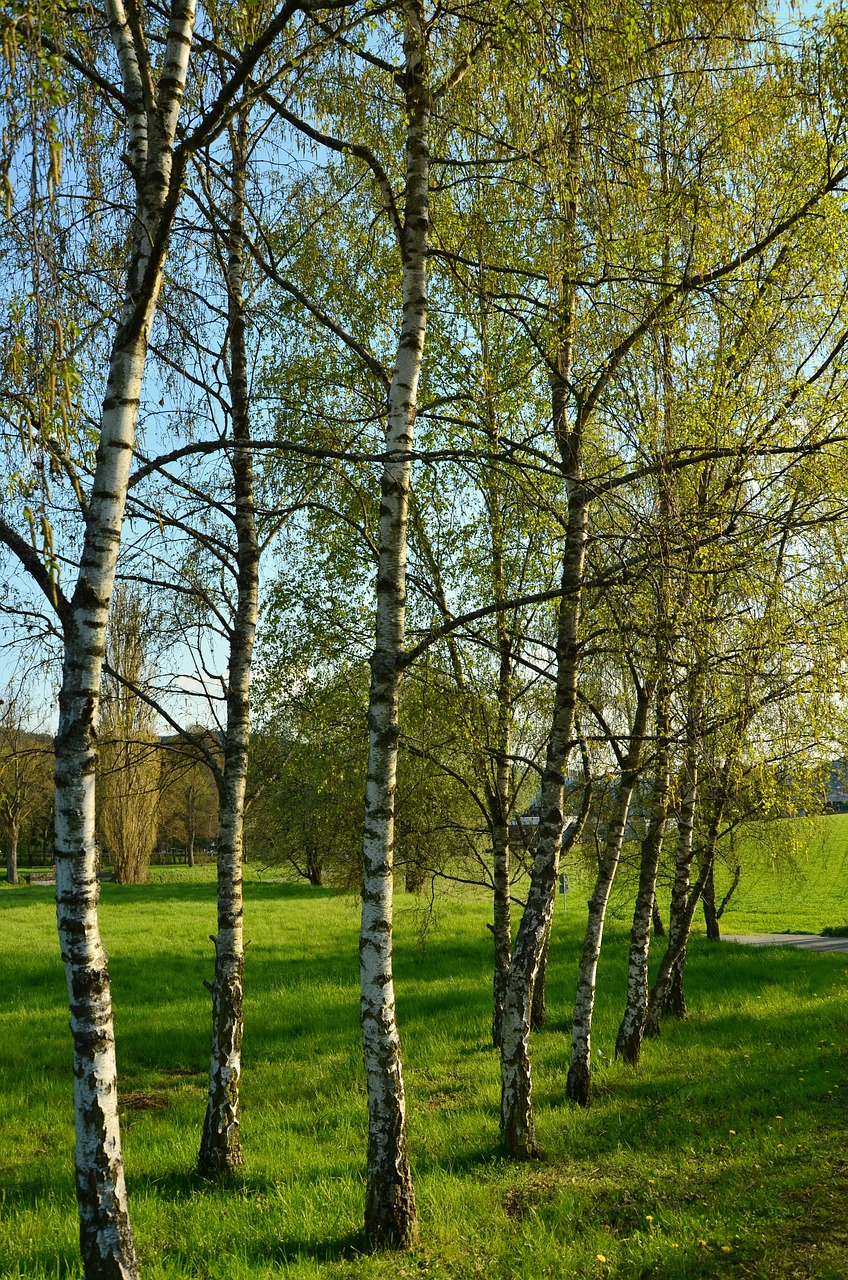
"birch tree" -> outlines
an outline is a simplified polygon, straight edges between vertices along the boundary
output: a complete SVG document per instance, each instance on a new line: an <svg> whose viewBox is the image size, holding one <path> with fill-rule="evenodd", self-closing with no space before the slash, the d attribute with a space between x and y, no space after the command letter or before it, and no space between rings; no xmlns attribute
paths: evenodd
<svg viewBox="0 0 848 1280"><path fill-rule="evenodd" d="M87 494L72 464L44 429L36 443L53 455L76 495L85 517L76 578L69 592L60 589L50 527L45 524L43 556L5 519L0 534L57 611L61 625L64 659L56 750L56 828L57 906L61 947L67 975L75 1053L75 1106L77 1121L77 1185L85 1276L136 1277L138 1268L128 1211L118 1122L115 1056L108 974L98 931L94 795L96 729L106 625L120 540L145 362L163 278L163 269L188 157L217 133L233 113L236 96L258 62L301 8L295 3L283 5L253 43L238 56L217 98L200 112L188 134L177 144L177 128L187 81L195 20L193 0L174 0L158 26L155 17L147 31L140 10L107 0L105 18L120 74L117 82L97 40L99 31L95 13L92 38L84 24L62 27L57 13L49 31L16 19L12 38L32 40L52 57L57 49L71 71L91 87L125 128L133 206L128 221L127 277L122 307L108 359L108 378L97 430L97 450ZM159 50L158 67L150 50Z"/></svg>

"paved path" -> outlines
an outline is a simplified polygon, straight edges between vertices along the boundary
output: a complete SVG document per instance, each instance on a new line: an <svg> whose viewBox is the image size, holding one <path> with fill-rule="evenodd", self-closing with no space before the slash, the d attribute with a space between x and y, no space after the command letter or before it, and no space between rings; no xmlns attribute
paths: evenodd
<svg viewBox="0 0 848 1280"><path fill-rule="evenodd" d="M760 935L744 935L722 934L722 940L736 943L760 946L792 946L804 949L819 951L848 952L848 937L822 937L821 935L769 933Z"/></svg>

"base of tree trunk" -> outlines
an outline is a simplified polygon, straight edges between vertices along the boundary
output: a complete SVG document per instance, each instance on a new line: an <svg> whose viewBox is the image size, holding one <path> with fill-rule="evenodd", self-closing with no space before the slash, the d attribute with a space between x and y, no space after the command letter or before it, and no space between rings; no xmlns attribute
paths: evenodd
<svg viewBox="0 0 848 1280"><path fill-rule="evenodd" d="M508 1059L503 1050L501 1063L502 1083L500 1129L501 1141L506 1154L515 1160L526 1161L544 1158L544 1152L536 1140L532 1102L532 1086L529 1060L527 1056L527 1033L525 1029L517 1049Z"/></svg>
<svg viewBox="0 0 848 1280"><path fill-rule="evenodd" d="M590 1107L592 1100L592 1082L591 1071L588 1063L582 1060L570 1064L566 1084L566 1095L568 1099L583 1107Z"/></svg>
<svg viewBox="0 0 848 1280"><path fill-rule="evenodd" d="M519 1161L543 1160L546 1158L544 1150L535 1138L535 1133L532 1129L529 1133L524 1128L520 1132L510 1129L502 1130L502 1144L507 1155L512 1159Z"/></svg>
<svg viewBox="0 0 848 1280"><path fill-rule="evenodd" d="M198 1168L201 1174L210 1178L222 1178L234 1172L244 1165L244 1159L238 1138L234 1141L220 1141L221 1135L211 1132L207 1118L204 1127L198 1159Z"/></svg>
<svg viewBox="0 0 848 1280"><path fill-rule="evenodd" d="M210 1177L221 1177L233 1172L244 1163L240 1142L240 1057L243 1029L243 956L226 958L228 975L217 974L213 989L213 1029L208 1100L198 1160L199 1171ZM223 967L220 955L216 965Z"/></svg>
<svg viewBox="0 0 848 1280"><path fill-rule="evenodd" d="M684 983L683 956L681 957L674 966L669 978L668 985L663 1003L663 1012L681 1020L685 1019L687 1012Z"/></svg>
<svg viewBox="0 0 848 1280"><path fill-rule="evenodd" d="M638 1022L634 1020L632 1024L627 1030L622 1026L619 1030L616 1042L615 1054L616 1058L620 1058L630 1065L637 1065L641 1056L641 1049L644 1032L644 1017Z"/></svg>
<svg viewBox="0 0 848 1280"><path fill-rule="evenodd" d="M659 1013L657 1009L653 1009L649 1008L643 1031L643 1038L654 1039L659 1038L661 1033Z"/></svg>
<svg viewBox="0 0 848 1280"><path fill-rule="evenodd" d="M418 1227L417 1212L411 1179L407 1177L390 1187L376 1184L374 1178L370 1181L366 1192L365 1227L370 1247L375 1250L402 1250L414 1247L418 1242Z"/></svg>

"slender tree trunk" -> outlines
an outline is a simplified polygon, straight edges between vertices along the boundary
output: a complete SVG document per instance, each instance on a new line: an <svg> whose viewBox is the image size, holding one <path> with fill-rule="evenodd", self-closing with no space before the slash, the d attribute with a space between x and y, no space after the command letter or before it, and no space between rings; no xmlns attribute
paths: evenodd
<svg viewBox="0 0 848 1280"><path fill-rule="evenodd" d="M307 859L307 872L309 883L315 887L322 887L323 883L323 867L319 856L310 855Z"/></svg>
<svg viewBox="0 0 848 1280"><path fill-rule="evenodd" d="M706 926L707 938L712 941L720 941L721 936L716 903L714 877L714 868L712 864L708 871L702 894L702 905Z"/></svg>
<svg viewBox="0 0 848 1280"><path fill-rule="evenodd" d="M107 0L108 25L121 67L128 112L130 157L138 188L126 296L112 350L78 578L64 621L64 659L55 750L55 844L57 921L69 995L74 1055L74 1092L76 1127L76 1179L85 1280L134 1280L139 1274L128 1210L117 1108L117 1077L109 977L97 919L98 884L95 815L96 726L108 611L113 588L148 339L160 288L169 225L163 225L164 201L170 195L173 146L194 24L193 0L175 0L159 83L150 102L151 82L147 53L134 38L120 0Z"/></svg>
<svg viewBox="0 0 848 1280"><path fill-rule="evenodd" d="M659 1020L663 1013L674 1011L680 1017L685 1016L685 998L682 985L682 973L678 973L678 965L683 955L688 928L686 922L690 893L690 875L694 852L694 829L699 787L699 756L702 748L700 724L701 719L700 694L697 677L690 677L689 700L686 727L686 745L683 766L674 877L671 896L667 950L650 996L643 1035L654 1036L659 1035Z"/></svg>
<svg viewBox="0 0 848 1280"><path fill-rule="evenodd" d="M527 1160L542 1155L535 1134L529 1047L533 990L551 924L564 823L564 779L574 737L579 666L582 590L590 501L582 476L582 442L589 405L579 398L572 423L568 414L576 320L576 274L580 240L577 233L580 171L581 123L577 114L568 124L567 193L564 214L568 261L565 265L553 358L550 362L552 428L561 460L567 496L567 511L556 641L556 680L551 723L541 784L539 827L528 895L516 937L505 991L501 1043L501 1101L500 1128L502 1145L513 1158Z"/></svg>
<svg viewBox="0 0 848 1280"><path fill-rule="evenodd" d="M660 1030L660 1018L665 1009L665 1001L676 970L680 967L682 987L683 965L692 924L705 882L714 861L717 838L724 807L723 803L718 806L711 825L702 857L700 874L688 897L685 910L673 930L670 925L668 949L662 961L650 998L645 1030L645 1035L657 1037Z"/></svg>
<svg viewBox="0 0 848 1280"><path fill-rule="evenodd" d="M666 932L665 927L662 920L655 892L651 909L652 929L655 937L666 937Z"/></svg>
<svg viewBox="0 0 848 1280"><path fill-rule="evenodd" d="M547 980L551 938L556 899L555 893L548 930L536 975L533 984L531 999L531 1030L542 1030L547 1022ZM564 836L561 843L560 860L568 853L581 836L591 809L592 783L588 757L584 744L580 743L583 753L584 776L585 782L581 807L578 814L563 823Z"/></svg>
<svg viewBox="0 0 848 1280"><path fill-rule="evenodd" d="M737 864L734 870L734 874L730 885L721 902L716 911L716 920L720 921L738 886L741 875L741 864Z"/></svg>
<svg viewBox="0 0 848 1280"><path fill-rule="evenodd" d="M530 1022L531 1030L543 1030L547 1021L547 971L553 920L553 908L534 981L531 1002Z"/></svg>
<svg viewBox="0 0 848 1280"><path fill-rule="evenodd" d="M505 727L505 740L500 743L503 748L497 755L494 793L490 798L491 827L493 842L493 870L494 950L492 1039L495 1047L500 1047L501 1040L504 1000L512 949L511 925L509 809L510 801L509 726L508 721ZM506 703L499 701L499 718L508 709Z"/></svg>
<svg viewBox="0 0 848 1280"><path fill-rule="evenodd" d="M243 109L230 131L232 162L232 200L228 241L227 283L230 357L229 374L234 444L232 461L237 549L237 600L230 641L226 734L220 804L217 869L218 903L215 974L212 989L212 1031L208 1099L199 1156L200 1168L209 1175L227 1174L244 1162L240 1144L240 1092L244 967L242 871L244 815L250 732L249 690L258 604L260 549L256 531L244 298L244 207L249 113Z"/></svg>
<svg viewBox="0 0 848 1280"><path fill-rule="evenodd" d="M541 1153L535 1135L532 1102L532 1081L529 1051L532 991L551 922L563 828L564 778L574 732L579 662L580 603L588 520L589 500L579 475L579 423L570 440L569 503L556 648L557 674L553 714L541 791L541 814L528 896L516 939L505 992L501 1053L501 1139L508 1154L519 1159L537 1158Z"/></svg>
<svg viewBox="0 0 848 1280"><path fill-rule="evenodd" d="M9 836L9 843L7 857L7 879L8 883L15 885L19 884L18 863L19 827L18 823L12 823L10 827Z"/></svg>
<svg viewBox="0 0 848 1280"><path fill-rule="evenodd" d="M648 1004L648 967L652 914L656 907L656 880L667 818L670 786L669 756L670 710L670 690L664 676L658 695L657 718L657 739L658 745L653 793L652 816L641 849L640 875L631 934L628 968L628 984L626 1005L616 1040L616 1055L633 1064L639 1060Z"/></svg>
<svg viewBox="0 0 848 1280"><path fill-rule="evenodd" d="M620 859L631 799L638 778L653 690L652 682L638 688L636 710L627 754L621 768L618 792L594 891L589 903L589 918L579 967L572 1032L571 1058L566 1085L567 1098L583 1106L590 1106L592 1097L591 1062L591 1036L598 962L600 955L607 905Z"/></svg>
<svg viewBox="0 0 848 1280"><path fill-rule="evenodd" d="M187 850L187 865L193 868L195 865L195 833L193 827L190 832Z"/></svg>
<svg viewBox="0 0 848 1280"><path fill-rule="evenodd" d="M95 823L96 722L109 602L114 578L146 347L146 335L153 309L151 302L143 335L124 343L120 330L113 353L79 575L65 626L65 651L55 750L55 846L57 923L69 994L74 1055L74 1096L76 1123L76 1179L83 1264L86 1280L130 1280L139 1274L128 1210L118 1117L117 1074L109 977L97 919L98 886Z"/></svg>
<svg viewBox="0 0 848 1280"><path fill-rule="evenodd" d="M393 845L398 737L398 709L405 631L408 502L415 415L427 319L427 252L429 221L429 92L425 59L425 21L421 0L405 0L403 7L407 124L406 213L402 236L403 278L403 312L400 339L389 392L386 451L394 456L383 465L381 493L375 648L371 658L371 681L368 716L369 746L366 789L360 948L361 1018L368 1099L369 1129L366 1183L365 1226L371 1247L408 1247L417 1239L417 1214L408 1155L406 1112L399 1037L396 1022L392 962Z"/></svg>

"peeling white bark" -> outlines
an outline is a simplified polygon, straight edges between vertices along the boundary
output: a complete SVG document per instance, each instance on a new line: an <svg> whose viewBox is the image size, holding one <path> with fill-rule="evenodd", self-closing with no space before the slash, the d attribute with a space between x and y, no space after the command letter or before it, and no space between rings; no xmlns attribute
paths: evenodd
<svg viewBox="0 0 848 1280"><path fill-rule="evenodd" d="M229 231L227 280L230 360L228 374L231 398L234 443L233 468L237 549L237 601L230 642L226 734L220 804L218 859L218 911L208 1101L199 1156L200 1168L210 1176L230 1172L244 1162L240 1144L240 1091L244 966L242 870L244 813L250 731L249 690L258 606L260 552L255 519L244 295L244 220L248 117L244 111L230 131L232 159L232 202Z"/></svg>
<svg viewBox="0 0 848 1280"><path fill-rule="evenodd" d="M541 813L529 892L515 942L505 993L501 1041L501 1140L508 1153L519 1160L537 1158L541 1153L535 1135L532 1102L532 1080L529 1051L532 992L551 921L563 828L564 777L573 738L577 692L581 592L588 522L589 498L581 482L579 462L579 430L574 430L567 453L569 472L569 502L557 636L557 675L553 713L541 790Z"/></svg>
<svg viewBox="0 0 848 1280"><path fill-rule="evenodd" d="M682 796L678 819L678 836L675 854L675 872L672 891L667 948L650 996L644 1030L645 1036L656 1037L659 1033L660 1018L668 1009L668 999L674 980L674 970L683 955L692 915L689 911L690 872L694 854L694 832L699 784L700 719L694 708L694 699L687 724L687 743L681 787Z"/></svg>
<svg viewBox="0 0 848 1280"><path fill-rule="evenodd" d="M598 961L600 956L607 905L619 862L633 791L637 783L653 689L651 685L639 687L637 704L627 755L621 768L618 791L594 890L590 900L586 933L579 968L573 1021L571 1058L566 1085L566 1097L584 1106L590 1105L592 1093L591 1068L591 1036Z"/></svg>
<svg viewBox="0 0 848 1280"><path fill-rule="evenodd" d="M74 1053L74 1089L76 1128L76 1173L83 1265L87 1280L135 1280L139 1273L128 1212L117 1109L117 1075L107 962L98 931L94 790L97 718L108 612L117 560L148 338L161 286L164 226L160 225L164 199L169 187L176 122L185 81L194 20L194 3L175 3L157 102L150 103L149 68L143 68L121 0L107 0L107 18L121 67L128 104L129 150L136 178L137 202L125 299L112 352L80 567L64 629L65 650L56 747L55 785L56 893L59 940L68 986Z"/></svg>
<svg viewBox="0 0 848 1280"><path fill-rule="evenodd" d="M654 776L651 818L641 847L640 874L631 933L628 966L628 981L626 1005L616 1040L616 1055L633 1065L639 1061L648 1005L648 966L652 920L655 904L656 882L666 823L670 788L669 747L669 709L670 693L667 682L663 680L658 696L657 721L658 748Z"/></svg>
<svg viewBox="0 0 848 1280"><path fill-rule="evenodd" d="M405 215L402 239L403 277L402 323L388 401L386 452L393 456L384 464L381 493L375 648L371 658L371 683L368 714L369 748L366 788L360 947L361 1017L369 1118L365 1224L371 1246L408 1247L417 1238L417 1215L407 1148L405 1100L395 1008L392 963L393 856L399 698L405 630L408 499L417 393L423 355L428 306L427 253L429 222L429 136L430 102L425 57L426 36L423 6L416 0L405 0L404 15L405 92L408 116Z"/></svg>

